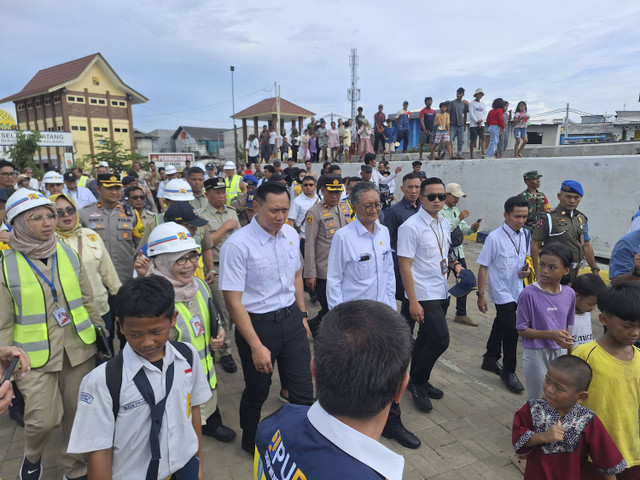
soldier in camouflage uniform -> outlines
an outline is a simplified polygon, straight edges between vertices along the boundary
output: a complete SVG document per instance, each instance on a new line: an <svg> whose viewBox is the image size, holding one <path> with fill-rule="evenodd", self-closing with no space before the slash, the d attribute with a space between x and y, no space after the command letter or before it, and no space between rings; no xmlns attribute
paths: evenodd
<svg viewBox="0 0 640 480"><path fill-rule="evenodd" d="M529 214L524 226L526 228L532 233L542 214L546 211L550 210L550 205L544 193L539 191L541 175L536 170L525 172L523 176L527 189L520 194L528 204Z"/></svg>

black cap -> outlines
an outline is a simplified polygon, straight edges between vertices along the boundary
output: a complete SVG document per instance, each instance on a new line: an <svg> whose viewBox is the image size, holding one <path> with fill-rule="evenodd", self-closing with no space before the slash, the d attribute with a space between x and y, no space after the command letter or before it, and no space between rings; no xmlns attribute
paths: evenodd
<svg viewBox="0 0 640 480"><path fill-rule="evenodd" d="M208 191L212 189L224 189L226 188L226 184L224 179L220 177L213 177L215 178L210 178L205 181L204 183L204 187L205 191Z"/></svg>
<svg viewBox="0 0 640 480"><path fill-rule="evenodd" d="M97 176L97 182L102 186L106 188L115 187L115 186L119 187L123 186L118 176L117 176L112 173L98 173Z"/></svg>
<svg viewBox="0 0 640 480"><path fill-rule="evenodd" d="M206 167L207 170L210 170L215 169L215 165L213 163L209 162L210 163L207 163L205 167Z"/></svg>
<svg viewBox="0 0 640 480"><path fill-rule="evenodd" d="M77 181L77 179L74 173L72 172L65 172L63 176L65 182L72 182Z"/></svg>
<svg viewBox="0 0 640 480"><path fill-rule="evenodd" d="M422 166L422 162L418 160L417 160L413 162L412 161L412 165L413 167L418 166Z"/></svg>
<svg viewBox="0 0 640 480"><path fill-rule="evenodd" d="M126 187L126 186L131 184L135 182L137 182L137 177L133 176L125 176L122 180L122 185Z"/></svg>
<svg viewBox="0 0 640 480"><path fill-rule="evenodd" d="M207 220L197 215L193 207L189 203L183 202L176 202L171 205L164 214L164 218L166 222L175 222L181 224L185 224L196 227L201 227L208 224Z"/></svg>
<svg viewBox="0 0 640 480"><path fill-rule="evenodd" d="M287 179L287 176L286 176L281 173L273 173L269 179L269 182L276 182L280 181L280 182Z"/></svg>
<svg viewBox="0 0 640 480"><path fill-rule="evenodd" d="M281 166L281 162L279 160L275 160L273 163L273 166Z"/></svg>

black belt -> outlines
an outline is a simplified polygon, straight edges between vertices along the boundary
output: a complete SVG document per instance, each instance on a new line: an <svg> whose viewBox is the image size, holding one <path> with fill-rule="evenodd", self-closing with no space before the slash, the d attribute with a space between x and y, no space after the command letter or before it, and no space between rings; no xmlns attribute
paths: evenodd
<svg viewBox="0 0 640 480"><path fill-rule="evenodd" d="M214 266L219 266L219 262L215 262L214 260Z"/></svg>
<svg viewBox="0 0 640 480"><path fill-rule="evenodd" d="M258 313L249 313L252 320L259 320L263 321L274 320L277 322L283 318L290 315L291 311L295 304L292 304L291 306L283 308L279 310L260 314Z"/></svg>

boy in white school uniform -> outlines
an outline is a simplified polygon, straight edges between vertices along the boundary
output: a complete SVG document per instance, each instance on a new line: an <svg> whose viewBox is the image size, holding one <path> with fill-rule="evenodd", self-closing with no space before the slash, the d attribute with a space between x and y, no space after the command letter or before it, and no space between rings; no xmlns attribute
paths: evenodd
<svg viewBox="0 0 640 480"><path fill-rule="evenodd" d="M211 393L195 348L191 345L167 341L176 321L173 286L166 278L152 275L147 277L132 279L122 286L116 298L116 308L122 331L127 341L121 355L98 367L85 377L80 388L78 407L68 447L70 453L89 453L88 477L94 480L109 479L154 480L167 478L173 475L180 480L197 480L202 469L202 450L200 405L210 399ZM113 380L119 373L120 377L115 390ZM119 363L118 369L108 367Z"/></svg>

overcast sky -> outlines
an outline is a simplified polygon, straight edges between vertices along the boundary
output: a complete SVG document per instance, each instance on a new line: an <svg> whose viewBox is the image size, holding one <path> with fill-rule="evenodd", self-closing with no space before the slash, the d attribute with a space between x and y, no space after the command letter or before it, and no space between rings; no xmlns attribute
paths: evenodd
<svg viewBox="0 0 640 480"><path fill-rule="evenodd" d="M281 96L322 116L329 114L350 115L350 105L346 96L350 84L349 49L358 48L360 101L368 118L382 102L387 113L394 113L406 98L413 109L422 107L424 96L432 96L435 103L454 98L457 87L465 87L469 101L476 87L484 88L486 104L500 96L514 103L525 99L532 115L565 107L567 101L577 110L597 114L611 114L623 109L640 110L638 98L640 91L640 4L637 0L603 1L433 1L327 0L317 2L234 0L175 2L160 0L111 0L104 2L35 0L28 2L3 2L0 11L0 38L4 44L0 88L0 98L19 92L37 71L99 51L124 82L148 98L149 103L133 106L135 127L145 132L158 128L176 129L179 125L231 128L231 79L229 65L235 65L235 104L236 112L274 94L273 82L281 84ZM0 108L15 114L13 104L3 104Z"/></svg>

